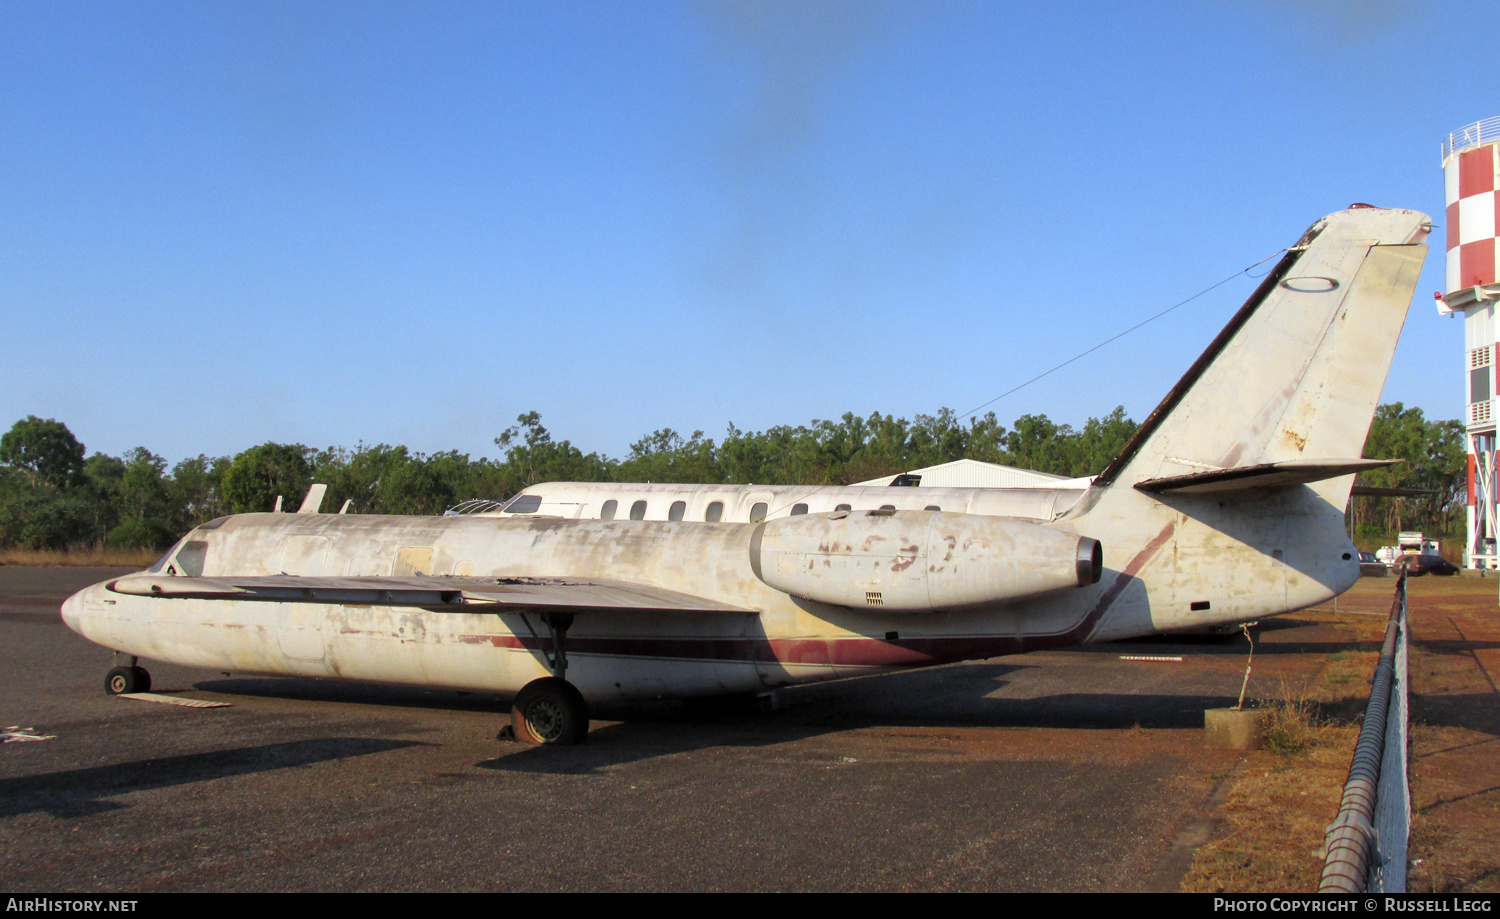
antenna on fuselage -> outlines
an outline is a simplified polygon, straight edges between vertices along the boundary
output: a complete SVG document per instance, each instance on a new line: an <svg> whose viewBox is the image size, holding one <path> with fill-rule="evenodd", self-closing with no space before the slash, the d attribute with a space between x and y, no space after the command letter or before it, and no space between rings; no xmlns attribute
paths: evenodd
<svg viewBox="0 0 1500 919"><path fill-rule="evenodd" d="M316 483L311 485L297 513L302 514L319 514L328 485L320 483Z"/></svg>

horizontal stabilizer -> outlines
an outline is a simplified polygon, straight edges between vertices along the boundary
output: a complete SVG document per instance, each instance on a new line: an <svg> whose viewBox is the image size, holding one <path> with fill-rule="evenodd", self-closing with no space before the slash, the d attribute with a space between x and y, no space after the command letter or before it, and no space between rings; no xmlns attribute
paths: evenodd
<svg viewBox="0 0 1500 919"><path fill-rule="evenodd" d="M1134 486L1141 491L1164 494L1228 494L1253 490L1306 484L1352 474L1401 462L1400 460L1364 459L1313 459L1266 463L1248 466L1219 469L1143 481Z"/></svg>
<svg viewBox="0 0 1500 919"><path fill-rule="evenodd" d="M610 612L633 613L670 612L754 614L751 610L653 586L598 579L530 577L454 577L432 576L382 577L310 577L287 575L231 577L180 577L136 573L108 583L108 589L117 593L161 598L313 603L342 605L419 607L433 611L470 612Z"/></svg>

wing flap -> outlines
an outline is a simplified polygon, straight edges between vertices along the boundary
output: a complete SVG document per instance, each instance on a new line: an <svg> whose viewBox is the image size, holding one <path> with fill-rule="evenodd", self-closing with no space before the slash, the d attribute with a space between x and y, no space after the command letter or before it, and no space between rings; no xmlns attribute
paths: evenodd
<svg viewBox="0 0 1500 919"><path fill-rule="evenodd" d="M121 594L164 598L278 602L299 602L342 605L419 607L433 611L474 612L524 611L649 613L674 612L752 614L756 611L688 594L648 585L602 579L528 577L492 578L425 576L395 577L307 577L290 575L205 577L185 577L137 574L111 581L107 588Z"/></svg>
<svg viewBox="0 0 1500 919"><path fill-rule="evenodd" d="M1356 459L1310 459L1269 463L1221 469L1147 480L1137 483L1134 487L1145 492L1168 494L1233 494L1260 489L1301 485L1399 463L1402 460Z"/></svg>

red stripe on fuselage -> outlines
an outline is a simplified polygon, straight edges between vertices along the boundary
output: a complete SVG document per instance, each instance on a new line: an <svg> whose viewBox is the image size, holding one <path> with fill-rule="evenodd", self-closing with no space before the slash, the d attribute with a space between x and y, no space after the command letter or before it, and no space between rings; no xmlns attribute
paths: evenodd
<svg viewBox="0 0 1500 919"><path fill-rule="evenodd" d="M1136 575L1150 562L1174 534L1177 523L1175 519L1168 522L1157 536L1147 543L1116 576L1114 580L1101 596L1080 627L1091 627L1100 620L1110 607L1129 584L1136 579Z"/></svg>
<svg viewBox="0 0 1500 919"><path fill-rule="evenodd" d="M1177 525L1173 520L1130 560L1079 623L1060 634L1028 636L971 636L883 639L863 637L816 638L724 638L568 637L568 654L794 665L908 667L977 659L1081 644L1125 589L1170 540ZM458 637L465 643L490 644L494 647L538 653L551 650L550 639L534 636L469 634Z"/></svg>
<svg viewBox="0 0 1500 919"><path fill-rule="evenodd" d="M865 666L920 666L1021 652L1021 644L1014 636L984 636L900 639L887 640L862 637L773 639L757 638L712 639L698 638L591 638L570 636L567 640L568 655L591 655L645 658L798 665ZM508 635L467 635L459 637L464 643L490 644L494 647L538 653L552 649L549 639Z"/></svg>

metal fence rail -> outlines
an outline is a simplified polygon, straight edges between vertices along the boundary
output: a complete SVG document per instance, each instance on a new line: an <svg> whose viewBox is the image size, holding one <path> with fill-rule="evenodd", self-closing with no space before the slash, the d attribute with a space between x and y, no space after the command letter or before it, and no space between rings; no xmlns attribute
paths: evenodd
<svg viewBox="0 0 1500 919"><path fill-rule="evenodd" d="M1500 140L1500 116L1479 121L1453 132L1442 143L1442 161L1445 165L1454 152L1468 147Z"/></svg>
<svg viewBox="0 0 1500 919"><path fill-rule="evenodd" d="M1398 580L1382 649L1338 816L1327 830L1325 866L1319 893L1404 892L1410 817L1410 801L1408 775L1408 633L1406 576L1404 572Z"/></svg>

